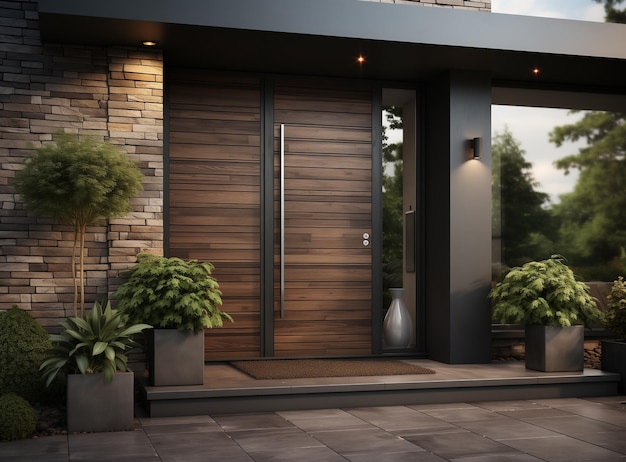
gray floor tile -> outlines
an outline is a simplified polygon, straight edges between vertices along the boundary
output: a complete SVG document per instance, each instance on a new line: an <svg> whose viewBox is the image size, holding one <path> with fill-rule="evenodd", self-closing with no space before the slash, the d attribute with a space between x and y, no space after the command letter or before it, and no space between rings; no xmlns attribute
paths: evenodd
<svg viewBox="0 0 626 462"><path fill-rule="evenodd" d="M559 436L548 438L537 438L517 439L507 440L502 442L516 449L535 456L543 460L550 462L583 462L587 461L592 462L596 462L600 461L605 462L624 461L624 457L618 453L566 436Z"/></svg>
<svg viewBox="0 0 626 462"><path fill-rule="evenodd" d="M87 460L95 460L101 457L110 457L110 460L118 460L122 458L134 456L138 458L141 456L147 457L148 459L156 457L156 453L149 439L143 431L130 431L126 432L111 432L99 433L77 434L68 435L68 442L70 461Z"/></svg>
<svg viewBox="0 0 626 462"><path fill-rule="evenodd" d="M258 430L249 430L233 431L228 433L233 440L247 452L251 453L256 452L264 452L276 450L281 451L291 449L315 447L322 447L323 445L318 441L299 429L294 428L273 428Z"/></svg>
<svg viewBox="0 0 626 462"><path fill-rule="evenodd" d="M11 460L18 456L22 457L31 456L47 456L51 457L56 456L64 456L66 461L68 456L67 436L51 436L33 439L29 439L7 442L0 442L0 460Z"/></svg>
<svg viewBox="0 0 626 462"><path fill-rule="evenodd" d="M618 453L626 455L626 430L622 430L615 432L597 432L588 434L576 435L576 438L581 440Z"/></svg>
<svg viewBox="0 0 626 462"><path fill-rule="evenodd" d="M214 420L226 431L263 429L272 428L282 428L293 427L293 425L278 414L271 412L273 413L264 413L225 415L219 415L213 416Z"/></svg>
<svg viewBox="0 0 626 462"><path fill-rule="evenodd" d="M479 421L465 421L461 423L457 423L460 427L484 437L496 440L515 438L532 438L552 436L558 436L558 433L546 429L529 423L514 419L505 417L502 417Z"/></svg>
<svg viewBox="0 0 626 462"><path fill-rule="evenodd" d="M222 432L197 432L193 433L159 434L149 436L151 442L158 454L166 453L169 454L175 453L188 454L192 455L196 452L206 453L211 450L227 450L238 446L228 435Z"/></svg>
<svg viewBox="0 0 626 462"><path fill-rule="evenodd" d="M144 428L150 426L170 425L187 424L215 424L214 420L211 416L205 415L198 416L190 416L172 417L168 417L150 418L146 417L138 419L140 423Z"/></svg>
<svg viewBox="0 0 626 462"><path fill-rule="evenodd" d="M485 409L498 412L509 411L534 410L537 409L547 409L550 407L543 405L539 404L535 402L526 400L521 400L519 401L506 401L484 402L478 402L473 404L476 406Z"/></svg>
<svg viewBox="0 0 626 462"><path fill-rule="evenodd" d="M530 423L552 431L572 436L580 434L586 434L598 432L610 432L622 430L624 428L596 420L576 415L571 414L567 416L540 418L526 419L525 421Z"/></svg>
<svg viewBox="0 0 626 462"><path fill-rule="evenodd" d="M223 448L207 449L199 450L192 453L188 452L180 452L170 451L158 452L162 462L251 462L254 460L244 451L240 448L234 447L227 449Z"/></svg>
<svg viewBox="0 0 626 462"><path fill-rule="evenodd" d="M353 409L348 410L351 414L374 426L401 436L407 434L422 434L426 432L430 432L453 431L458 430L456 426L409 407L401 406L395 407L376 407Z"/></svg>
<svg viewBox="0 0 626 462"><path fill-rule="evenodd" d="M224 431L217 423L213 422L211 423L190 423L180 424L158 425L151 425L144 427L144 430L147 435L168 434L176 433L215 432L215 431L219 432Z"/></svg>
<svg viewBox="0 0 626 462"><path fill-rule="evenodd" d="M348 460L352 462L439 462L447 460L425 451L419 452L395 453L377 454L379 453L369 454L364 454L346 455L344 460Z"/></svg>
<svg viewBox="0 0 626 462"><path fill-rule="evenodd" d="M322 445L317 447L311 447L291 448L285 449L277 448L267 451L251 451L250 455L255 462L317 462L345 462L346 459L330 449Z"/></svg>
<svg viewBox="0 0 626 462"><path fill-rule="evenodd" d="M312 434L315 438L333 450L343 455L355 454L374 453L382 454L389 453L398 453L423 451L423 449L409 442L402 438L379 429L357 429L355 430L341 430L317 432Z"/></svg>
<svg viewBox="0 0 626 462"><path fill-rule="evenodd" d="M406 439L433 453L442 458L452 460L450 459L465 457L492 456L509 455L518 453L518 451L509 446L492 440L470 432L463 433L407 436Z"/></svg>
<svg viewBox="0 0 626 462"><path fill-rule="evenodd" d="M453 409L443 409L421 410L426 414L443 421L450 423L456 424L464 422L470 422L501 418L502 416L496 412L474 406L469 408Z"/></svg>

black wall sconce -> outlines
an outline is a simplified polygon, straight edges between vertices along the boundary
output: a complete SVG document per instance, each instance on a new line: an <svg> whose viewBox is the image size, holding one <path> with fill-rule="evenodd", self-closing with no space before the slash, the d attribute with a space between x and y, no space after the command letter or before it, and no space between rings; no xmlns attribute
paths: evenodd
<svg viewBox="0 0 626 462"><path fill-rule="evenodd" d="M477 137L470 140L470 144L471 158L476 159L480 159L481 157L481 147L482 141L480 137Z"/></svg>

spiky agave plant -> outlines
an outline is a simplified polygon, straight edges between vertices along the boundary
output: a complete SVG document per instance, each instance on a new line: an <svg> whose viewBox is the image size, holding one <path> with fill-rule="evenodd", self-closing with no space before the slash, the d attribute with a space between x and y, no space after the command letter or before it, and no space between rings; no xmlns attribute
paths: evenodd
<svg viewBox="0 0 626 462"><path fill-rule="evenodd" d="M69 373L94 374L103 373L107 381L111 382L117 371L127 371L127 352L140 346L132 336L152 327L146 324L125 325L122 313L118 310L111 308L110 301L101 303L96 302L93 308L83 317L72 317L60 323L66 329L60 334L51 334L52 348L40 367L47 386L51 384L57 375L62 372Z"/></svg>

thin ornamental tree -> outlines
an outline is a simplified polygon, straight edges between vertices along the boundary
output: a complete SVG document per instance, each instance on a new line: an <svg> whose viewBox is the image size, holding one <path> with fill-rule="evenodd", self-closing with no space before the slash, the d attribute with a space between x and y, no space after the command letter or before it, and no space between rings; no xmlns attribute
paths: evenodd
<svg viewBox="0 0 626 462"><path fill-rule="evenodd" d="M15 189L22 197L27 209L36 214L70 224L74 230L74 242L71 263L74 286L74 317L78 316L79 286L80 288L80 315L84 317L84 284L85 231L88 225L94 224L101 218L107 219L122 216L131 210L129 199L141 189L142 175L135 163L111 144L97 142L90 138L71 134L62 133L57 135L53 142L45 144L35 151L34 155L26 161L24 168L16 173ZM76 258L77 250L79 259L78 278L76 268Z"/></svg>

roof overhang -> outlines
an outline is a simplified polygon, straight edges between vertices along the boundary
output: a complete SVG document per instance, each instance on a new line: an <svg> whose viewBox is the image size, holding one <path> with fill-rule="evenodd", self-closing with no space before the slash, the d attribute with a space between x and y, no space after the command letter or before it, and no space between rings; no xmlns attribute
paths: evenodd
<svg viewBox="0 0 626 462"><path fill-rule="evenodd" d="M136 46L147 40L155 41L163 51L167 65L228 70L364 78L391 81L421 81L447 70L487 71L497 85L527 88L552 88L626 95L626 25L506 15L485 12L355 0L109 0L102 2L79 0L39 0L39 8L42 40L47 43ZM361 54L367 61L360 65L355 60Z"/></svg>

